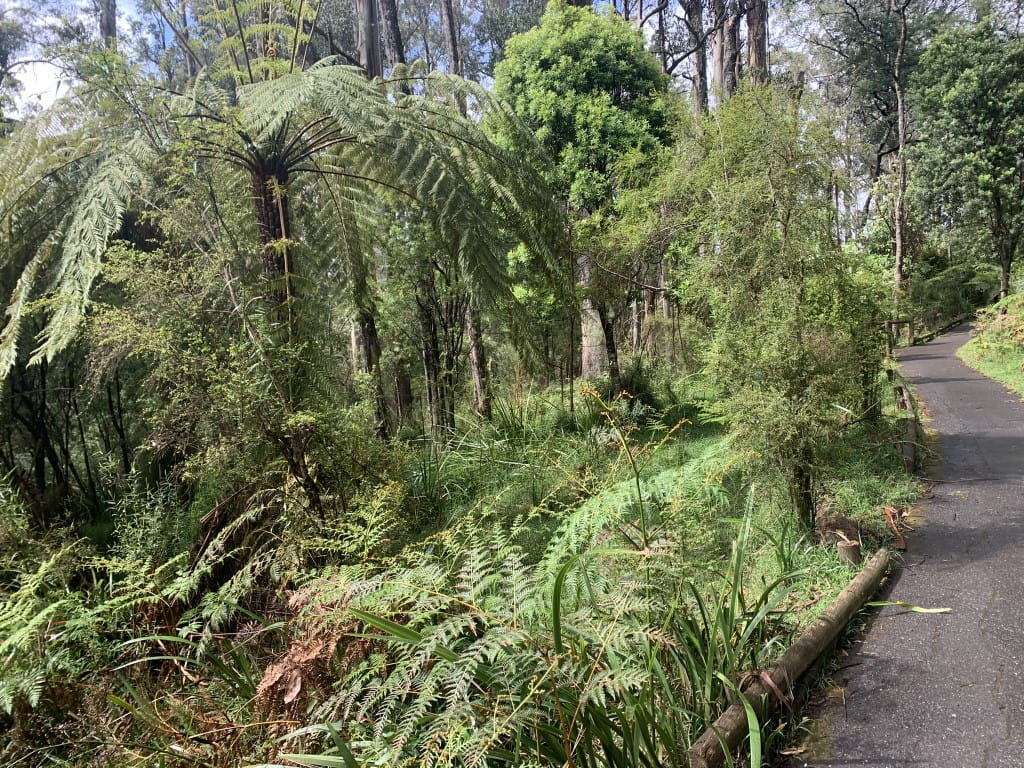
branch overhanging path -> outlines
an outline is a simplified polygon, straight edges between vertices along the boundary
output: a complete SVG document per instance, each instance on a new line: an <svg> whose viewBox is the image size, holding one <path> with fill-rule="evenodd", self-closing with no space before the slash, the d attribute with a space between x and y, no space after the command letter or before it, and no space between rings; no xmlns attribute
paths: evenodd
<svg viewBox="0 0 1024 768"><path fill-rule="evenodd" d="M1024 578L1024 405L1016 394L962 364L955 351L970 339L969 325L962 326L926 345L905 350L898 356L902 371L913 385L930 418L925 426L936 435L937 458L927 474L937 480L932 496L916 505L916 531L908 536L907 566L894 579L889 600L917 605L950 607L949 614L920 615L896 606L883 609L872 621L863 642L858 642L833 676L842 691L831 697L822 714L823 755L795 763L820 768L918 766L922 768L1020 768L1024 763L1024 616L1021 609Z"/></svg>

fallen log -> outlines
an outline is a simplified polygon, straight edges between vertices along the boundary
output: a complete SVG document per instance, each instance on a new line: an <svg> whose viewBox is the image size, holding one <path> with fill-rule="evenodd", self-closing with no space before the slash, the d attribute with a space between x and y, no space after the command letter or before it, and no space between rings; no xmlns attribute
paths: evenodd
<svg viewBox="0 0 1024 768"><path fill-rule="evenodd" d="M825 652L833 645L842 630L875 592L886 573L889 561L889 551L883 548L875 553L861 571L839 595L836 599L765 673L774 689L786 691ZM748 725L745 709L741 700L732 704L690 748L688 754L691 768L720 768L725 762L726 754L732 754L748 734ZM755 679L742 693L753 707L760 721L778 704L778 695L759 679Z"/></svg>

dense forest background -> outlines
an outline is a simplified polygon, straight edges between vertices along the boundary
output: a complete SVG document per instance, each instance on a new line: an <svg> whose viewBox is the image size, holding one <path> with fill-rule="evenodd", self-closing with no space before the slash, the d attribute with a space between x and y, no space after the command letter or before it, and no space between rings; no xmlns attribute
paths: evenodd
<svg viewBox="0 0 1024 768"><path fill-rule="evenodd" d="M722 709L745 673L762 667L850 578L835 541L879 542L917 490L903 466L888 320L910 321L910 334L939 328L986 305L992 347L1020 371L1016 264L1024 229L1024 50L1015 3L873 0L770 3L759 0L620 0L611 4L526 0L142 0L134 5L26 0L0 8L0 390L0 699L3 765L686 765L686 747ZM61 73L62 95L51 105L23 99L38 61ZM751 733L750 764L785 739L786 723Z"/></svg>

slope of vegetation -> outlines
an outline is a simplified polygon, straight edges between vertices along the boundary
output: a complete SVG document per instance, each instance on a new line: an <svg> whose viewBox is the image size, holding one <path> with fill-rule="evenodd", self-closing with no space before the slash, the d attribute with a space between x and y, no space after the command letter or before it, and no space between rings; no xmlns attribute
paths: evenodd
<svg viewBox="0 0 1024 768"><path fill-rule="evenodd" d="M958 356L967 364L984 374L999 381L1015 392L1024 395L1024 340L1019 297L1015 295L980 313L974 325L973 338L958 351Z"/></svg>
<svg viewBox="0 0 1024 768"><path fill-rule="evenodd" d="M9 110L21 56L46 56L68 74L69 91L49 108L5 122L0 144L0 287L7 299L0 339L0 469L0 728L3 765L686 766L686 747L852 576L834 550L844 536L872 547L886 539L885 508L905 506L917 490L902 468L882 325L891 316L937 325L1010 289L1019 243L1020 39L994 17L976 22L931 4L828 3L814 9L807 49L768 51L768 4L618 2L598 12L585 2L340 2L179 0L144 5L134 37L119 35L114 2L98 2L99 38L42 0L18 19L0 10L0 110ZM1014 311L987 319L1006 350L1018 350ZM987 102L971 88L993 84Z"/></svg>

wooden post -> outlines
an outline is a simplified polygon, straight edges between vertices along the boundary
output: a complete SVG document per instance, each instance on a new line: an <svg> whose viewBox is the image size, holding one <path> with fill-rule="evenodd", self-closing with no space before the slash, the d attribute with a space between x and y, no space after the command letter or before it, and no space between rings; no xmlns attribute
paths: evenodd
<svg viewBox="0 0 1024 768"><path fill-rule="evenodd" d="M917 442L918 438L915 418L912 413L905 419L905 434L902 446L902 454L905 470L909 474L915 473L917 462Z"/></svg>
<svg viewBox="0 0 1024 768"><path fill-rule="evenodd" d="M838 541L837 546L838 557L840 561L850 565L857 565L860 563L862 554L860 541Z"/></svg>

